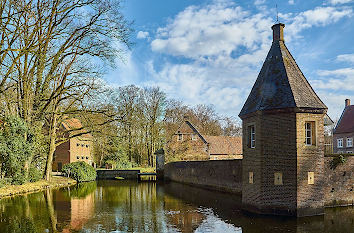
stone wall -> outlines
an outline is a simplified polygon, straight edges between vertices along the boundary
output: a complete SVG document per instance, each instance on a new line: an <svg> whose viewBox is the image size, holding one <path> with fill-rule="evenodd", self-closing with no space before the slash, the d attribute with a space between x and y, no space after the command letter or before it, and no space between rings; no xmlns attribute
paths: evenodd
<svg viewBox="0 0 354 233"><path fill-rule="evenodd" d="M353 205L354 201L354 192L353 188L354 184L354 155L346 156L346 161L344 164L340 164L334 169L330 169L330 161L332 161L334 157L333 156L325 157L325 184L326 184L324 192L325 198L325 206L336 206Z"/></svg>
<svg viewBox="0 0 354 233"><path fill-rule="evenodd" d="M165 179L183 183L195 185L222 191L226 191L240 194L242 189L242 160L219 160L215 161L192 161L184 162L186 161L169 163L165 165Z"/></svg>
<svg viewBox="0 0 354 233"><path fill-rule="evenodd" d="M165 166L165 178L174 181L212 189L240 194L242 191L242 160L219 160L215 161L188 161L168 163ZM326 207L353 205L354 201L354 193L353 189L354 183L354 155L348 155L345 164L339 164L335 169L331 169L329 164L333 157L325 157L324 172L324 201ZM319 194L313 193L314 199ZM290 182L295 182L295 180L289 181ZM248 183L248 180L244 181Z"/></svg>

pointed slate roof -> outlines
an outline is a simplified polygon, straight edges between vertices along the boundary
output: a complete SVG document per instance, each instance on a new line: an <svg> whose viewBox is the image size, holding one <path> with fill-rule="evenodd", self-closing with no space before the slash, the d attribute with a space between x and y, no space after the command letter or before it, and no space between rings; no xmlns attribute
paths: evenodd
<svg viewBox="0 0 354 233"><path fill-rule="evenodd" d="M264 110L288 108L324 109L327 109L326 105L323 103L314 91L306 79L289 51L285 45L283 37L283 32L284 24L279 23L272 26L273 32L273 41L272 45L250 94L247 99L239 115L241 117L247 114L260 110Z"/></svg>

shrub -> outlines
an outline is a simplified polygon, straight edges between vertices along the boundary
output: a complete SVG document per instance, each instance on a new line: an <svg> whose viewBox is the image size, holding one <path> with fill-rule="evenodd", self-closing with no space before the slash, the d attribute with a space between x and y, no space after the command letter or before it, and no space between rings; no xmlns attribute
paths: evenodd
<svg viewBox="0 0 354 233"><path fill-rule="evenodd" d="M0 171L1 175L7 178L12 178L12 184L23 184L28 181L33 182L40 179L41 173L44 169L44 165L46 157L47 148L43 134L40 126L34 127L35 126L29 127L24 120L15 116L9 116L4 119L4 123L0 126ZM35 166L37 170L34 169Z"/></svg>
<svg viewBox="0 0 354 233"><path fill-rule="evenodd" d="M13 174L12 179L12 184L17 185L21 185L27 182L27 178L26 173L24 169L22 169L22 170Z"/></svg>
<svg viewBox="0 0 354 233"><path fill-rule="evenodd" d="M10 178L2 178L4 179L0 179L0 188L1 188L7 185L11 185L12 181L12 179Z"/></svg>
<svg viewBox="0 0 354 233"><path fill-rule="evenodd" d="M36 182L42 179L43 175L42 171L39 169L35 167L31 167L29 171L28 177L28 181L31 182Z"/></svg>
<svg viewBox="0 0 354 233"><path fill-rule="evenodd" d="M93 167L82 161L78 161L80 162L74 162L63 166L63 172L69 177L76 180L77 182L81 182L92 181L96 179L96 171Z"/></svg>
<svg viewBox="0 0 354 233"><path fill-rule="evenodd" d="M340 156L335 156L330 162L330 167L332 170L336 169L337 166L341 164L344 164L346 162L346 158L342 155L338 155Z"/></svg>

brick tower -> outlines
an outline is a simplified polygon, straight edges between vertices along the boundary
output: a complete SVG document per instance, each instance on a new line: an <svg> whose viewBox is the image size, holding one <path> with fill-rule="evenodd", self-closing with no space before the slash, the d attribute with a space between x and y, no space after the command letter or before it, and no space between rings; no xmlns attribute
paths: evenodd
<svg viewBox="0 0 354 233"><path fill-rule="evenodd" d="M324 213L324 199L323 195L324 175L324 117L327 111L327 107L318 97L306 79L285 45L283 35L284 24L279 23L272 26L273 34L273 40L272 45L254 85L239 115L243 122L243 172L242 202L245 210L256 213L298 216L318 215Z"/></svg>

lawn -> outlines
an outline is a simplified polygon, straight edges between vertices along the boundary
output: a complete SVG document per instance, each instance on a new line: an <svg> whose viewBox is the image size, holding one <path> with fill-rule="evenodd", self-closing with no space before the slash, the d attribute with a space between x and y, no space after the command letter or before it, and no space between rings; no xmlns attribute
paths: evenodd
<svg viewBox="0 0 354 233"><path fill-rule="evenodd" d="M1 188L0 189L0 199L6 197L28 193L37 192L43 190L47 188L55 188L73 185L76 184L76 181L67 177L53 176L50 182L46 181L47 180L42 180L32 183L28 183L21 185L7 185Z"/></svg>

